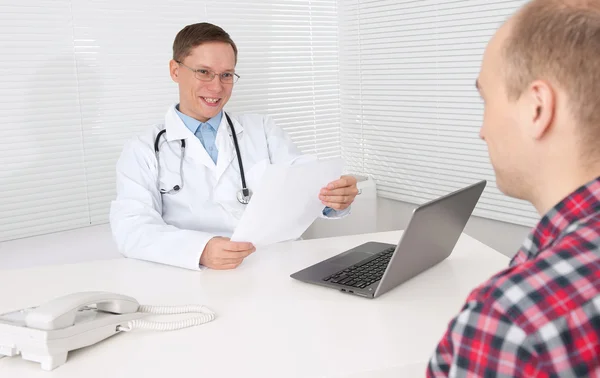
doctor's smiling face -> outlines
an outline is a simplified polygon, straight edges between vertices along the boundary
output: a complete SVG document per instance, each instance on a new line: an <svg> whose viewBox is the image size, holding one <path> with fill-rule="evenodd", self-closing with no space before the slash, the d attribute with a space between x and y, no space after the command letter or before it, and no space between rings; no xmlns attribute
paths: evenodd
<svg viewBox="0 0 600 378"><path fill-rule="evenodd" d="M200 121L205 122L219 113L223 108L231 96L235 79L235 68L237 57L237 49L226 33L218 27L210 24L203 23L186 26L177 36L173 46L174 55L170 63L170 73L172 80L178 83L179 91L179 111Z"/></svg>

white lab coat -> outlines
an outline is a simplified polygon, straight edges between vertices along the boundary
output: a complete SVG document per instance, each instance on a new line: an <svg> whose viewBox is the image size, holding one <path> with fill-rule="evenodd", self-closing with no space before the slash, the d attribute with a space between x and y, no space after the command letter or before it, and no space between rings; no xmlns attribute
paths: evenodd
<svg viewBox="0 0 600 378"><path fill-rule="evenodd" d="M200 269L199 260L207 242L214 236L231 236L243 213L245 206L237 201L236 193L241 189L240 171L229 126L224 115L218 129L215 142L218 152L218 159L215 165L198 138L185 126L172 105L167 111L164 123L155 125L144 134L127 142L117 163L116 172L117 195L110 208L110 222L113 236L119 250L124 256L196 270ZM275 125L271 117L259 115L234 115L228 112L235 128L248 188L256 188L268 164L293 164L315 158L300 153L284 130ZM168 190L181 183L180 173L181 139L186 141L185 157L183 161L183 187L178 193L160 195L160 188ZM166 127L166 133L160 138L160 181L157 175L157 161L154 150L154 141L158 132ZM285 211L285 209L273 209L273 211Z"/></svg>

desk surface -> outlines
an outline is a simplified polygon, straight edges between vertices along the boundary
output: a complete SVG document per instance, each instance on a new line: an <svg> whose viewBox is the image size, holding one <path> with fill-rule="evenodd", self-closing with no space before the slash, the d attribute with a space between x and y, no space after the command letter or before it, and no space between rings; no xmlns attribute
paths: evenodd
<svg viewBox="0 0 600 378"><path fill-rule="evenodd" d="M452 316L458 312L468 293L477 285L508 264L509 259L463 233L451 256L440 264L376 299L367 299L296 281L288 277L293 272L364 242L372 240L396 243L401 232L380 233L290 242L259 250L235 270L195 272L172 267L124 258L0 271L0 313L40 304L52 298L77 291L100 290L128 294L143 304L162 305L204 304L216 312L217 318L211 323L171 332L135 331L116 335L93 346L70 353L66 364L51 372L42 371L39 365L16 357L0 359L0 377L164 377L312 377L381 378L395 376L423 376L425 366Z"/></svg>

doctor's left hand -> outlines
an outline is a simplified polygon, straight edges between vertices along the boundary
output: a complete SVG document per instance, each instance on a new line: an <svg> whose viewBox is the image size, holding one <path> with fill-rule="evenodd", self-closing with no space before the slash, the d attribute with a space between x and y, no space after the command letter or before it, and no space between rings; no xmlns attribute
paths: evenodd
<svg viewBox="0 0 600 378"><path fill-rule="evenodd" d="M355 177L348 175L343 175L338 179L329 183L326 187L321 189L319 196L319 198L325 206L329 207L335 210L344 210L350 206L358 193L357 184L357 180Z"/></svg>

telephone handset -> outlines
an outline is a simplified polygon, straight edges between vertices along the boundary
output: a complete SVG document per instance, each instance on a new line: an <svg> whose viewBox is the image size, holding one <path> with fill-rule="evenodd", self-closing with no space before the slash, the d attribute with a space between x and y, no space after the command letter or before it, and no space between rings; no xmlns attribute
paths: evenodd
<svg viewBox="0 0 600 378"><path fill-rule="evenodd" d="M182 306L150 306L140 305L134 298L124 295L107 292L81 292L63 296L38 306L0 315L0 357L21 355L23 359L39 362L43 370L52 370L66 362L69 351L92 345L120 332L126 332L138 328L166 331L204 324L215 319L215 313L203 306L196 305ZM149 321L142 318L149 314L168 315L168 314L200 313L199 316L178 321L168 322Z"/></svg>
<svg viewBox="0 0 600 378"><path fill-rule="evenodd" d="M59 329L74 325L77 312L88 306L95 304L98 311L118 314L133 313L137 312L139 305L136 300L128 296L105 292L85 292L83 293L75 293L67 295L41 305L30 312L26 315L25 320L26 326L30 328L35 328L43 330L50 330Z"/></svg>

